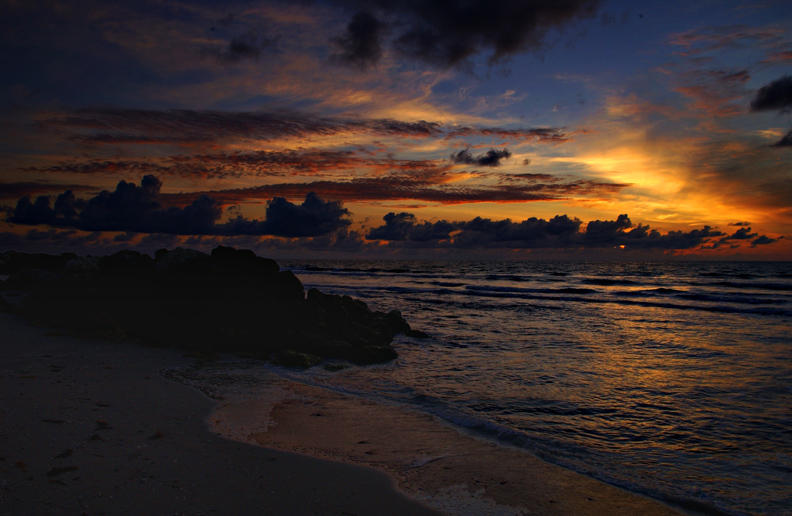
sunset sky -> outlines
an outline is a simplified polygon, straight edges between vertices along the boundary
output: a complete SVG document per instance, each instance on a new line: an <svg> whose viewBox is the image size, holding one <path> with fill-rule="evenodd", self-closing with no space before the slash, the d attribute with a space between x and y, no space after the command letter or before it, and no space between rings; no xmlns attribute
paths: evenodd
<svg viewBox="0 0 792 516"><path fill-rule="evenodd" d="M123 248L208 247L224 242L275 255L350 254L357 256L614 256L791 259L792 248L792 4L784 1L703 2L552 1L282 1L219 2L3 2L0 155L0 249L94 252Z"/></svg>

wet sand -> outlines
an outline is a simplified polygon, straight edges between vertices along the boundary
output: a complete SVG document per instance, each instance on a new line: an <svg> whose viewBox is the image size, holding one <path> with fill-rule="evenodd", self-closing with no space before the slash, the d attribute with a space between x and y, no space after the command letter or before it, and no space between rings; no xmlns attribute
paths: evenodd
<svg viewBox="0 0 792 516"><path fill-rule="evenodd" d="M375 470L285 453L221 438L207 429L206 418L215 403L196 390L160 376L160 370L189 362L176 351L145 348L122 342L89 341L48 334L47 330L29 327L0 312L0 514L192 514L433 514L429 509L395 491L391 478Z"/></svg>
<svg viewBox="0 0 792 516"><path fill-rule="evenodd" d="M466 435L428 415L285 380L274 375L263 397L243 400L212 400L192 387L175 382L160 373L170 368L189 369L191 361L176 351L146 348L128 343L91 341L56 335L0 315L0 514L431 514L435 511L455 514L676 514L671 508L652 500L608 485L538 459L526 452Z"/></svg>
<svg viewBox="0 0 792 516"><path fill-rule="evenodd" d="M236 429L235 438L258 442L261 446L375 468L388 473L407 494L445 513L454 514L628 514L657 515L680 514L671 508L656 501L615 487L546 462L523 450L503 446L465 434L429 415L408 409L341 394L321 388L288 381L281 381L276 401L265 400L221 403L209 422L221 434ZM252 421L250 414L270 413L265 423ZM255 432L256 425L265 427Z"/></svg>

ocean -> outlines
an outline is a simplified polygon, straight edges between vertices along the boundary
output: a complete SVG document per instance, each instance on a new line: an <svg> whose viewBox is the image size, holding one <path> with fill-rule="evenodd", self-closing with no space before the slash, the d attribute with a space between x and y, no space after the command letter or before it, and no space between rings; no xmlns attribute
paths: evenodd
<svg viewBox="0 0 792 516"><path fill-rule="evenodd" d="M400 310L412 327L430 334L423 340L399 335L394 343L400 357L388 364L329 371L322 366L300 371L233 361L206 369L177 372L174 376L205 390L233 389L232 398L255 398L273 371L285 379L388 404L402 405L441 418L462 431L511 447L523 448L543 459L606 482L703 514L792 514L792 263L589 263L373 261L293 261L280 264L295 273L308 288L357 297L376 310ZM242 439L259 424L253 414L253 428L227 428L222 433Z"/></svg>
<svg viewBox="0 0 792 516"><path fill-rule="evenodd" d="M386 366L355 367L332 373L318 367L291 377L352 394L403 404L433 414L476 434L510 445L522 447L547 460L621 487L698 510L736 514L792 514L792 263L614 263L296 261L284 263L310 288L354 296L378 310L399 309L412 326L430 334L430 339L397 338L398 360Z"/></svg>

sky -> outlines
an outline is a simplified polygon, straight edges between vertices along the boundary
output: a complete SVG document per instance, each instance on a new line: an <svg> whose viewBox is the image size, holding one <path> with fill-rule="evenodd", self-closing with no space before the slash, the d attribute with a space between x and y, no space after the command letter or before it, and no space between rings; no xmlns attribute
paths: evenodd
<svg viewBox="0 0 792 516"><path fill-rule="evenodd" d="M792 259L792 3L769 1L636 2L579 0L357 1L144 1L68 2L4 1L0 29L0 122L0 249L94 253L130 248L241 246L274 256L434 257L675 259Z"/></svg>

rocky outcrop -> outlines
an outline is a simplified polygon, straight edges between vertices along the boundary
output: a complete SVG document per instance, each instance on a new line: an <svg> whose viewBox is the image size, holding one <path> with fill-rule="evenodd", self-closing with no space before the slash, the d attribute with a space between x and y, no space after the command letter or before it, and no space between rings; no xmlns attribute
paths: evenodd
<svg viewBox="0 0 792 516"><path fill-rule="evenodd" d="M208 254L181 248L157 251L154 258L130 250L99 258L64 255L57 256L8 253L0 254L0 274L10 275L3 287L24 292L14 310L36 321L82 333L134 337L149 344L215 352L239 352L269 359L282 365L308 367L325 358L341 359L360 364L384 362L397 357L391 341L399 332L419 336L396 310L388 313L372 311L361 301L347 296L329 295L312 288L306 296L302 282L290 271L281 271L276 261L256 256L252 251L220 246Z"/></svg>

